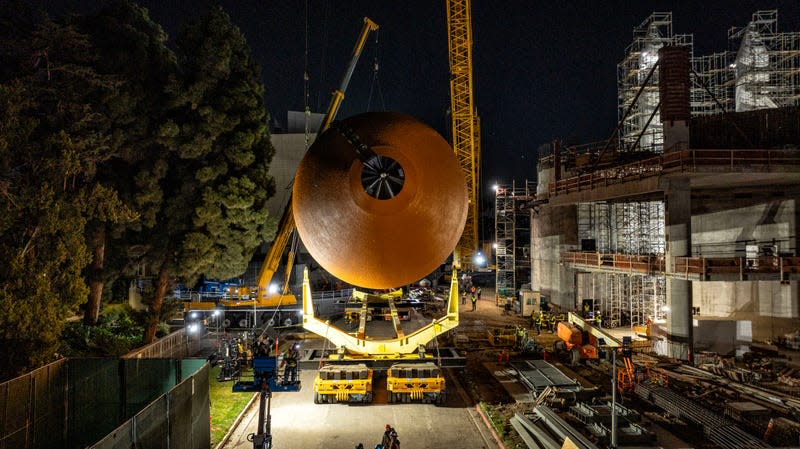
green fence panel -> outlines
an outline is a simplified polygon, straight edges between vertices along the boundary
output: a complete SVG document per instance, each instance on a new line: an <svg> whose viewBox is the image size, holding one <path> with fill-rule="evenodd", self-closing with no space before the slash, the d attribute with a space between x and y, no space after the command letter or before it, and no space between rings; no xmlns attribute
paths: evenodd
<svg viewBox="0 0 800 449"><path fill-rule="evenodd" d="M66 360L62 359L19 377L0 384L0 449L56 448L65 446L65 399Z"/></svg>
<svg viewBox="0 0 800 449"><path fill-rule="evenodd" d="M180 446L170 445L169 432L170 424L168 420L169 413L168 408L168 403L166 395L162 395L141 411L132 419L134 427L134 437L137 448L158 449L178 448Z"/></svg>
<svg viewBox="0 0 800 449"><path fill-rule="evenodd" d="M189 377L194 375L206 364L207 360L199 358L187 358L180 360L181 372L182 376L181 381Z"/></svg>
<svg viewBox="0 0 800 449"><path fill-rule="evenodd" d="M127 359L123 361L125 366L124 379L126 391L125 402L125 420L132 416L156 398L166 393L175 386L177 374L176 369L178 365L175 359Z"/></svg>
<svg viewBox="0 0 800 449"><path fill-rule="evenodd" d="M68 440L71 447L84 447L97 441L116 428L122 420L121 413L121 393L119 377L119 359L70 359L68 366L68 424Z"/></svg>
<svg viewBox="0 0 800 449"><path fill-rule="evenodd" d="M172 390L168 394L170 408L169 413L170 430L169 436L172 447L191 447L192 398L193 382L193 378L189 378L177 386Z"/></svg>
<svg viewBox="0 0 800 449"><path fill-rule="evenodd" d="M65 447L67 434L65 425L66 419L66 389L67 372L65 363L48 365L31 373L34 389L32 431L29 440L29 447L36 449L51 449L57 447Z"/></svg>
<svg viewBox="0 0 800 449"><path fill-rule="evenodd" d="M93 446L92 449L134 449L138 448L134 444L132 436L133 428L133 420L128 420L119 427L107 435L100 441Z"/></svg>
<svg viewBox="0 0 800 449"><path fill-rule="evenodd" d="M191 431L192 441L189 447L196 448L210 448L211 444L210 398L209 379L210 364L204 363L202 367L193 375L194 385L192 399L192 433Z"/></svg>

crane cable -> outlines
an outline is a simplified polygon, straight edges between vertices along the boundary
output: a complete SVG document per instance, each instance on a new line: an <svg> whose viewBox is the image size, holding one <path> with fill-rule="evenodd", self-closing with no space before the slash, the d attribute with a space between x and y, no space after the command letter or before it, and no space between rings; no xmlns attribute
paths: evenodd
<svg viewBox="0 0 800 449"><path fill-rule="evenodd" d="M320 64L320 86L324 86L326 82L325 73L326 75L325 64L325 51L328 40L328 29L327 25L330 14L330 5L328 1L325 1L323 7L323 27L321 51ZM321 101L322 89L318 89L317 96L316 108L318 111L322 110Z"/></svg>
<svg viewBox="0 0 800 449"><path fill-rule="evenodd" d="M371 81L367 107L367 111L371 111L371 103L374 89L377 84L377 92L380 100L382 112L386 110L383 94L379 82L379 70L380 66L379 61L379 34L380 30L379 29L375 31L375 39L373 63L373 76Z"/></svg>
<svg viewBox="0 0 800 449"><path fill-rule="evenodd" d="M304 63L304 75L303 73L304 87L303 97L304 103L304 124L305 150L307 151L310 145L310 139L309 124L311 113L309 101L309 83L310 79L309 70L309 15L308 0L305 0L305 40Z"/></svg>

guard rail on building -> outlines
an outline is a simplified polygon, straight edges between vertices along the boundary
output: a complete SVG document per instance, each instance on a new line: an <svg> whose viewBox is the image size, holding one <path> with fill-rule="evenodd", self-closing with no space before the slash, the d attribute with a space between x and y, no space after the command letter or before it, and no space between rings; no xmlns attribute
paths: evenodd
<svg viewBox="0 0 800 449"><path fill-rule="evenodd" d="M746 280L755 275L776 275L783 281L789 280L790 276L800 274L800 257L784 257L771 256L754 258L738 257L727 258L721 257L708 258L700 257L675 257L673 271L668 274L701 280L710 280L712 276L738 276L739 280ZM559 261L564 264L577 265L586 267L611 269L621 273L625 272L651 274L665 273L665 257L661 255L635 255L593 252L561 252Z"/></svg>
<svg viewBox="0 0 800 449"><path fill-rule="evenodd" d="M707 280L714 275L731 275L738 276L739 280L747 280L751 275L764 274L779 274L781 281L788 280L789 274L800 274L800 257L784 257L771 256L750 258L743 257L721 258L681 257L675 257L674 273L687 276L697 276L702 280Z"/></svg>
<svg viewBox="0 0 800 449"><path fill-rule="evenodd" d="M668 173L685 172L767 172L779 169L784 170L790 167L800 170L800 149L687 149L668 153L655 157L590 173L554 181L549 184L549 193L551 197L635 180Z"/></svg>
<svg viewBox="0 0 800 449"><path fill-rule="evenodd" d="M606 253L591 252L562 252L560 255L560 262L566 264L591 266L594 267L604 267L622 271L648 274L653 273L663 273L665 269L664 256L656 255L637 255Z"/></svg>

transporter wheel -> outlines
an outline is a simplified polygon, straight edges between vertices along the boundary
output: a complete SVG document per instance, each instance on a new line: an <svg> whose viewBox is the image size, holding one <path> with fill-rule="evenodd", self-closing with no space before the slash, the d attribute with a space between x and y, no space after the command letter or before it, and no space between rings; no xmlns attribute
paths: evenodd
<svg viewBox="0 0 800 449"><path fill-rule="evenodd" d="M442 405L445 401L445 394L446 393L442 392L438 394L436 398L436 405Z"/></svg>
<svg viewBox="0 0 800 449"><path fill-rule="evenodd" d="M222 324L224 328L227 328L231 326L231 320L229 319L225 319Z"/></svg>
<svg viewBox="0 0 800 449"><path fill-rule="evenodd" d="M286 317L283 321L283 326L289 327L287 326L292 326L294 323L291 317Z"/></svg>
<svg viewBox="0 0 800 449"><path fill-rule="evenodd" d="M315 404L319 404L323 403L321 401L320 394L317 392L315 392L314 395L314 402Z"/></svg>
<svg viewBox="0 0 800 449"><path fill-rule="evenodd" d="M395 401L394 393L391 391L389 391L388 394L388 400L387 398L388 403L394 403Z"/></svg>
<svg viewBox="0 0 800 449"><path fill-rule="evenodd" d="M372 403L373 401L373 395L370 393L366 394L365 394L363 402L366 403Z"/></svg>

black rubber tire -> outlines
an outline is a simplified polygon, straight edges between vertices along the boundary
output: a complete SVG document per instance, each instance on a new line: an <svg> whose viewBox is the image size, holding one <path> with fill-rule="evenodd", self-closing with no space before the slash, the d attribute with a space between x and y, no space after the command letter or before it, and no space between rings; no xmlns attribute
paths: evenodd
<svg viewBox="0 0 800 449"><path fill-rule="evenodd" d="M446 397L444 392L438 394L435 402L437 406L442 405L445 401Z"/></svg>
<svg viewBox="0 0 800 449"><path fill-rule="evenodd" d="M315 392L314 395L314 403L316 404L320 404L321 402L320 398L320 394L317 392Z"/></svg>
<svg viewBox="0 0 800 449"><path fill-rule="evenodd" d="M395 397L393 392L391 391L389 391L388 394L388 400L387 398L388 403L394 403L395 401Z"/></svg>

